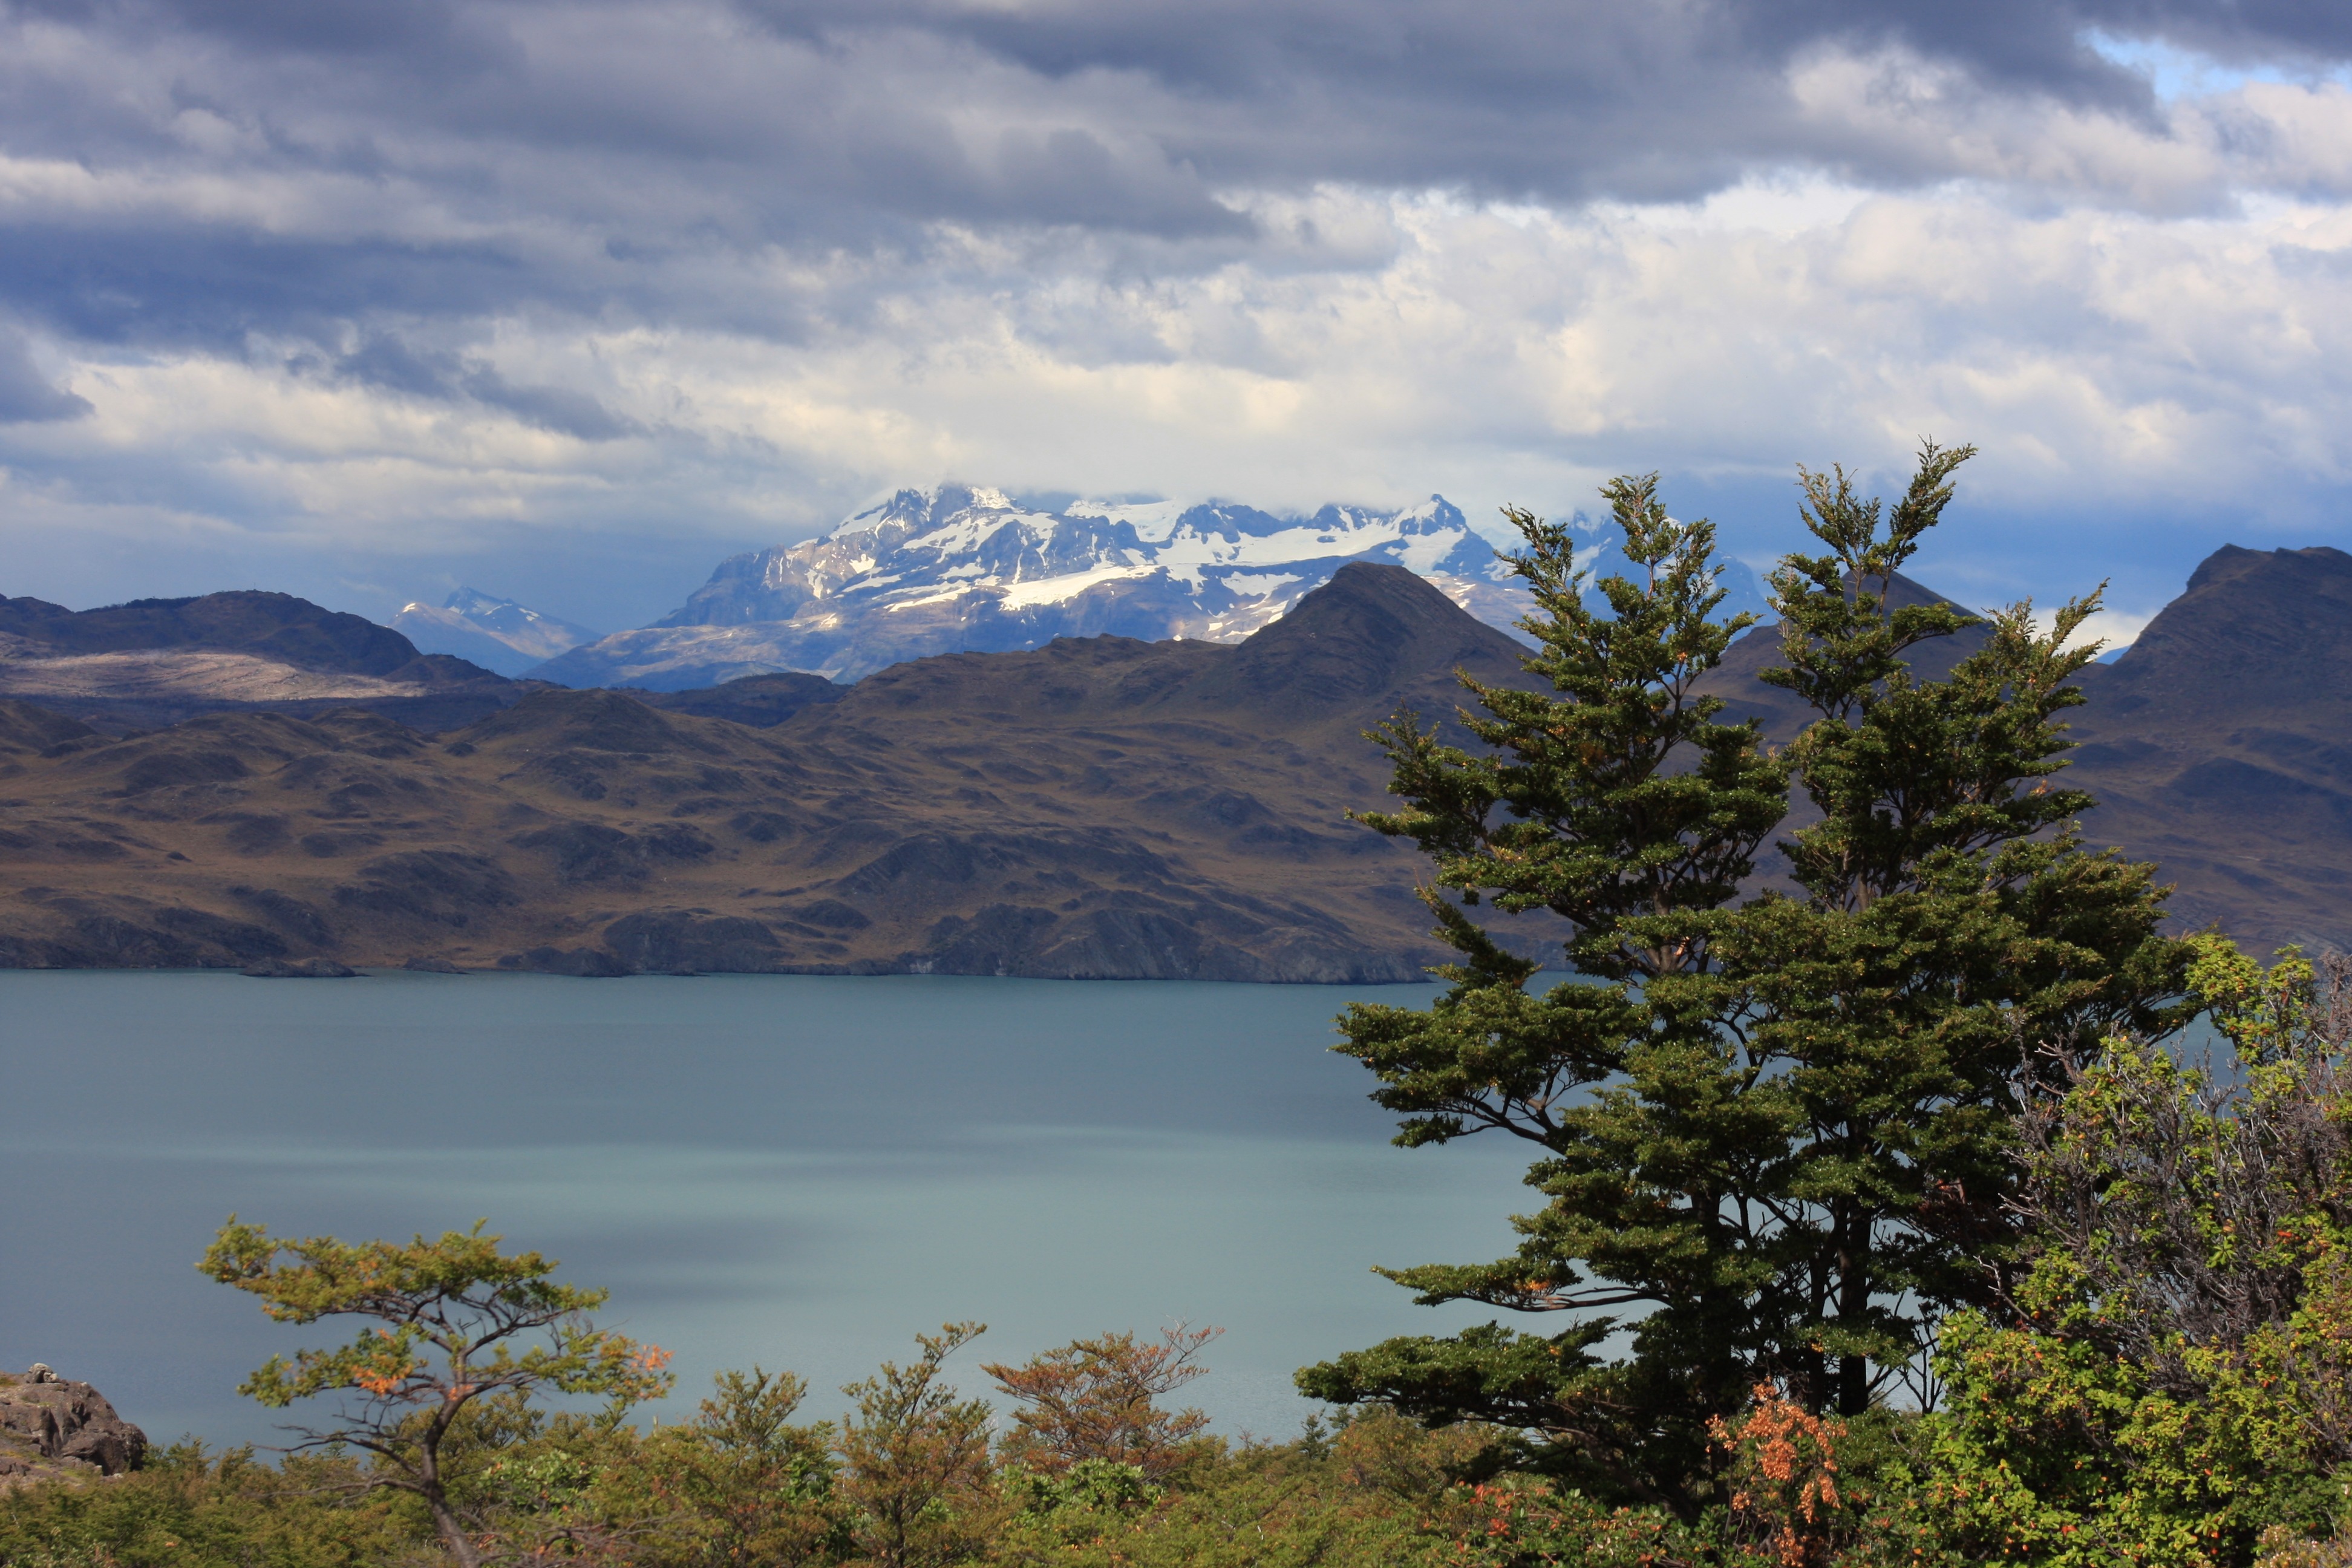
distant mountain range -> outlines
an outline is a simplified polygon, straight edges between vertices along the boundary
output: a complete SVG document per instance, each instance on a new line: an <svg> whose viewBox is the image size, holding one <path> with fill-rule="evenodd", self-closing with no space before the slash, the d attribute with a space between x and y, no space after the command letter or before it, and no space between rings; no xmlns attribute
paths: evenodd
<svg viewBox="0 0 2352 1568"><path fill-rule="evenodd" d="M421 653L407 637L376 624L283 594L242 590L186 598L148 599L79 613L31 597L0 597L0 694L50 705L110 729L167 724L198 712L262 705L304 712L361 703L406 722L438 728L467 721L515 700L509 680L456 658Z"/></svg>
<svg viewBox="0 0 2352 1568"><path fill-rule="evenodd" d="M1328 505L1307 516L1280 515L1227 502L1021 502L993 489L953 485L901 490L812 542L730 557L683 606L651 627L617 633L564 652L529 672L562 685L682 689L786 669L852 681L898 662L942 653L1037 648L1057 637L1123 636L1146 640L1236 642L1271 624L1349 563L1399 564L1426 578L1475 617L1507 631L1533 606L1528 595L1457 509L1439 495L1401 510ZM1753 573L1737 562L1727 565L1727 614L1763 605ZM1606 571L1614 546L1614 526L1586 525L1588 560Z"/></svg>
<svg viewBox="0 0 2352 1568"><path fill-rule="evenodd" d="M1440 716L1458 700L1451 671L1521 683L1520 647L1411 570L1357 562L1240 642L1064 637L1034 650L936 655L845 683L787 671L677 693L568 690L419 653L396 633L277 594L219 595L74 612L25 598L0 603L0 965L192 964L322 957L606 973L635 969L829 970L1301 980L1407 978L1432 955L1412 854L1344 821L1344 810L1381 805L1386 770L1359 731L1402 703ZM2251 946L2352 947L2352 555L2222 549L2117 662L2087 669L2069 777L2101 799L2086 834L2160 866L2179 925L2217 924ZM1782 741L1809 717L1757 675L1780 657L1769 629L1741 641L1707 684ZM1922 649L1921 673L1940 673L1982 637L1975 631Z"/></svg>
<svg viewBox="0 0 2352 1568"><path fill-rule="evenodd" d="M419 602L409 603L388 623L422 651L457 657L504 676L520 677L542 663L600 636L597 632L524 606L511 599L492 596L462 585L436 607Z"/></svg>

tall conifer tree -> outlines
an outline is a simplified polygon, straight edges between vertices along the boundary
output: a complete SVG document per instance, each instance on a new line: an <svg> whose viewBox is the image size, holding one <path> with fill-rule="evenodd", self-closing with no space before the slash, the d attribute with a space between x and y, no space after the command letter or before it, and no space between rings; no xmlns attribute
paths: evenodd
<svg viewBox="0 0 2352 1568"><path fill-rule="evenodd" d="M1466 684L1485 713L1462 717L1485 752L1450 746L1408 714L1381 730L1406 810L1365 818L1380 831L1414 839L1436 862L1428 899L1460 960L1433 1008L1350 1007L1342 1047L1375 1071L1409 1147L1498 1129L1541 1146L1527 1179L1549 1202L1514 1221L1523 1243L1501 1262L1391 1271L1425 1303L1463 1300L1574 1318L1549 1336L1486 1325L1450 1338L1402 1338L1301 1372L1302 1389L1331 1402L1382 1401L1428 1421L1482 1418L1542 1434L1542 1462L1605 1490L1693 1510L1710 1491L1706 1419L1736 1410L1758 1379L1777 1378L1813 1409L1861 1410L1916 1355L1937 1313L1972 1296L2001 1237L2011 1095L2028 1040L2173 1026L2184 952L2157 934L2161 898L2147 868L2084 851L2069 825L2089 797L2053 789L2072 677L2097 650L2063 648L2097 600L2072 602L2038 635L2026 605L1992 618L1981 645L1940 682L1912 678L1908 650L1979 623L1947 605L1890 606L1892 579L1951 498L1950 472L1973 453L1927 446L1908 492L1891 512L1855 495L1843 473L1802 476L1806 520L1825 552L1789 558L1773 577L1786 664L1767 678L1801 694L1821 717L1779 753L1698 686L1749 618L1719 623L1710 526L1669 519L1649 477L1606 486L1633 574L1601 581L1612 616L1587 609L1568 531L1512 510L1528 547L1509 560L1536 595L1534 673L1552 693ZM1508 913L1547 909L1565 921L1564 957L1584 978L1530 994L1536 965L1499 946L1468 912L1483 902ZM1783 838L1789 884L1750 894L1763 846L1789 818L1792 778L1819 819Z"/></svg>

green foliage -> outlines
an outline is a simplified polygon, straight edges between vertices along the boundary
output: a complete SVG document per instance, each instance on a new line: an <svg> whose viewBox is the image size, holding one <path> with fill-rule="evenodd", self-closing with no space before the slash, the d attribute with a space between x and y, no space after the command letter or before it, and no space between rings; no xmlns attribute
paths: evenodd
<svg viewBox="0 0 2352 1568"><path fill-rule="evenodd" d="M300 1350L291 1363L275 1355L238 1390L273 1408L320 1394L362 1393L384 1408L433 1408L506 1391L603 1394L628 1402L657 1396L668 1389L664 1353L590 1324L585 1314L606 1300L608 1293L558 1283L547 1278L556 1266L535 1252L505 1257L479 1221L470 1233L448 1232L436 1241L341 1243L330 1237L281 1241L232 1217L197 1267L215 1279L262 1297L264 1314L279 1322L307 1324L337 1315L375 1320L349 1345L334 1351Z"/></svg>
<svg viewBox="0 0 2352 1568"><path fill-rule="evenodd" d="M58 1482L0 1491L0 1562L11 1568L358 1568L396 1560L429 1546L430 1522L405 1500L363 1489L361 1466L350 1458L295 1455L278 1466L258 1462L248 1447L213 1454L189 1441L152 1455L143 1469L94 1485Z"/></svg>
<svg viewBox="0 0 2352 1568"><path fill-rule="evenodd" d="M1424 1481L1404 1493L1370 1480L1350 1462L1350 1426L1314 1455L1304 1446L1214 1445L1147 1510L1067 1510L1055 1515L1019 1515L998 1537L989 1560L1008 1564L1069 1564L1078 1568L1433 1568L1459 1561L1460 1541L1444 1460L1416 1458L1409 1448L1422 1445L1448 1446L1449 1440L1395 1421L1401 1451L1390 1454L1391 1479L1419 1469Z"/></svg>
<svg viewBox="0 0 2352 1568"><path fill-rule="evenodd" d="M1528 663L1559 695L1467 684L1486 713L1462 717L1487 753L1448 747L1405 715L1381 731L1407 811L1365 819L1383 832L1413 838L1436 860L1435 887L1424 892L1463 962L1444 972L1454 985L1430 1011L1359 1005L1344 1019L1345 1047L1382 1079L1374 1099L1404 1117L1399 1142L1411 1146L1500 1129L1547 1151L1528 1178L1553 1201L1540 1215L1515 1222L1528 1237L1516 1257L1487 1267L1431 1267L1392 1272L1425 1302L1468 1299L1525 1311L1577 1310L1578 1325L1544 1338L1488 1327L1449 1340L1400 1340L1302 1372L1302 1391L1335 1404L1378 1400L1433 1422L1466 1417L1556 1433L1555 1468L1604 1491L1663 1500L1704 1460L1706 1415L1731 1407L1752 1379L1736 1333L1738 1305L1769 1278L1769 1265L1721 1245L1722 1202L1751 1152L1789 1136L1788 1110L1769 1092L1746 1094L1753 1073L1722 1029L1740 1000L1714 956L1734 919L1723 906L1753 872L1756 853L1786 810L1787 764L1765 754L1755 726L1717 723L1723 702L1697 687L1747 621L1710 622L1720 603L1709 524L1670 520L1649 479L1617 480L1606 491L1640 577L1601 581L1613 619L1586 610L1570 531L1513 511L1528 548L1510 560L1541 612L1523 624L1543 645ZM1546 908L1571 923L1565 951L1577 968L1605 982L1525 990L1537 966L1503 950L1436 889L1512 911ZM1648 1306L1633 1361L1603 1363L1592 1352L1614 1325L1598 1310Z"/></svg>
<svg viewBox="0 0 2352 1568"><path fill-rule="evenodd" d="M1786 666L1764 677L1799 693L1822 715L1790 748L1799 779L1821 819L1785 843L1801 898L1766 898L1747 909L1732 967L1750 988L1753 1050L1772 1067L1806 1131L1789 1145L1774 1183L1799 1216L1776 1239L1790 1259L1773 1283L1779 1342L1808 1349L1769 1369L1850 1415L1866 1409L1885 1370L1913 1359L1936 1312L1981 1297L1986 1262L2011 1229L2000 1209L2011 1170L2008 1138L2025 1037L2082 1053L2117 1026L2162 1035L2187 1017L2178 998L2187 951L2155 935L2160 903L2148 868L2084 851L2071 821L2094 803L2082 792L2050 787L2067 745L2058 719L2083 698L2070 681L2098 648L2063 646L2097 605L2097 595L2065 605L2038 636L2027 604L1979 622L1943 605L1891 606L1888 584L1951 498L1950 472L1973 451L1928 444L1907 494L1880 527L1878 502L1859 500L1844 476L1804 475L1810 524L1828 552L1790 558L1773 576ZM1973 625L1985 641L1941 680L1913 679L1904 658L1916 645Z"/></svg>
<svg viewBox="0 0 2352 1568"><path fill-rule="evenodd" d="M1654 1565L1693 1563L1711 1557L1706 1540L1663 1510L1605 1505L1575 1489L1562 1490L1547 1482L1523 1475L1509 1475L1473 1488L1465 1502L1459 1560L1467 1568L1651 1568Z"/></svg>
<svg viewBox="0 0 2352 1568"><path fill-rule="evenodd" d="M1153 1506L1167 1489L1150 1481L1140 1466L1089 1458L1052 1472L1016 1469L1006 1472L1006 1486L1024 1515L1041 1518L1076 1512L1091 1518L1139 1511Z"/></svg>
<svg viewBox="0 0 2352 1568"><path fill-rule="evenodd" d="M2009 1560L2054 1564L2250 1563L2266 1532L2280 1544L2329 1533L2345 1513L2352 1468L2352 1109L2343 1074L2352 1038L2352 986L2340 964L2323 987L2312 966L2292 952L2267 972L2218 938L2200 938L2191 982L2238 1052L2234 1081L2186 1066L2142 1040L2120 1037L2074 1073L2065 1095L2028 1119L2026 1206L2037 1224L2037 1255L2002 1312L1967 1313L1950 1323L1943 1348L1951 1401L1938 1422L1929 1501L1961 1547Z"/></svg>
<svg viewBox="0 0 2352 1568"><path fill-rule="evenodd" d="M908 1367L886 1363L875 1377L845 1387L858 1407L841 1426L839 1491L852 1511L850 1531L860 1555L883 1568L929 1568L976 1557L995 1521L989 1436L990 1408L982 1400L961 1400L940 1375L947 1356L985 1331L981 1323L945 1324L938 1336L918 1335L921 1356Z"/></svg>
<svg viewBox="0 0 2352 1568"><path fill-rule="evenodd" d="M1330 1403L1384 1402L1430 1422L1477 1418L1547 1434L1541 1466L1605 1502L1650 1501L1691 1520L1724 1497L1707 1424L1741 1409L1759 1381L1784 1386L1809 1410L1860 1415L1919 1362L1943 1312L1985 1298L1990 1261L2012 1241L2011 1130L2024 1038L2089 1045L2116 1026L2160 1035L2179 1023L2184 947L2157 935L2161 902L2147 868L2086 852L2067 826L2088 798L2052 787L2074 676L2097 649L2063 647L2098 601L2070 603L2040 635L2025 605L1981 623L1943 605L1892 605L1891 581L1951 500L1950 474L1971 452L1927 446L1908 492L1890 512L1837 475L1803 475L1807 520L1824 552L1789 558L1773 576L1786 666L1769 677L1806 699L1820 717L1783 754L1768 753L1753 726L1724 725L1702 682L1741 622L1717 626L1711 529L1668 520L1648 479L1607 487L1635 574L1603 580L1613 619L1586 611L1568 531L1513 512L1528 545L1513 561L1541 611L1524 624L1543 646L1527 663L1553 693L1467 686L1485 714L1462 716L1486 752L1450 747L1404 716L1379 732L1408 809L1367 821L1420 844L1436 864L1429 899L1461 960L1432 1008L1351 1007L1341 1048L1372 1068L1408 1147L1499 1129L1542 1147L1527 1177L1546 1205L1514 1221L1523 1243L1499 1263L1385 1270L1422 1300L1576 1314L1572 1327L1542 1336L1490 1325L1446 1339L1404 1338L1302 1371L1301 1389ZM1530 994L1534 963L1504 951L1465 911L1483 900L1566 921L1565 955L1586 979ZM1764 842L1787 817L1792 779L1818 818L1783 839L1791 885L1740 901ZM1908 660L1919 643L1981 624L1983 643L1940 680L1915 679Z"/></svg>
<svg viewBox="0 0 2352 1568"><path fill-rule="evenodd" d="M960 1399L942 1382L943 1363L978 1327L950 1324L909 1367L888 1366L850 1389L858 1408L844 1424L795 1422L804 1386L790 1374L722 1373L691 1421L640 1431L615 1415L545 1414L511 1393L475 1405L449 1438L464 1454L461 1507L482 1561L644 1568L966 1562L989 1564L1318 1565L1322 1568L1414 1568L1458 1562L1470 1506L1462 1480L1489 1472L1510 1435L1463 1426L1434 1433L1385 1411L1360 1412L1315 1443L1272 1446L1194 1436L1167 1485L1152 1483L1137 1466L1086 1458L1049 1472L991 1462L985 1404ZM16 1568L347 1568L454 1557L415 1494L370 1486L377 1456L293 1453L274 1466L183 1447L162 1455L146 1472L100 1483L53 1482L0 1495L0 1564ZM1076 1353L1131 1336L1102 1336L1063 1349ZM1075 1356L1050 1354L1028 1364L1068 1365Z"/></svg>
<svg viewBox="0 0 2352 1568"><path fill-rule="evenodd" d="M1582 973L1612 980L1701 972L1720 907L1751 871L1756 850L1785 812L1786 766L1763 754L1755 727L1716 723L1724 702L1696 689L1753 616L1710 621L1725 595L1711 561L1713 526L1668 518L1651 477L1613 480L1603 491L1624 534L1624 554L1645 578L1610 577L1600 584L1614 618L1587 609L1570 530L1507 508L1528 549L1506 560L1532 593L1538 613L1521 623L1542 645L1526 664L1560 696L1464 681L1486 712L1461 721L1491 751L1481 754L1445 745L1405 714L1376 731L1397 770L1391 791L1410 803L1405 812L1362 818L1381 832L1412 838L1435 862L1434 884L1510 912L1549 908L1574 923L1567 954ZM1448 922L1472 964L1530 973L1477 940L1474 926ZM1460 1131L1459 1121L1442 1115L1425 1126L1431 1136ZM1670 768L1668 758L1687 748L1696 765ZM1368 1014L1402 1024L1393 1008Z"/></svg>
<svg viewBox="0 0 2352 1568"><path fill-rule="evenodd" d="M721 1372L692 1422L656 1429L646 1438L630 1463L613 1468L605 1483L612 1518L656 1521L660 1529L637 1557L667 1568L735 1568L746 1564L785 1565L837 1562L848 1553L849 1512L836 1488L835 1428L831 1423L794 1424L791 1419L805 1394L805 1384L789 1373L772 1375L755 1366L751 1373Z"/></svg>
<svg viewBox="0 0 2352 1568"><path fill-rule="evenodd" d="M369 1324L345 1347L271 1357L239 1391L277 1409L315 1396L343 1396L328 1427L298 1427L306 1447L354 1448L373 1457L363 1485L410 1492L424 1503L446 1548L467 1568L480 1561L478 1510L466 1507L478 1478L465 1462L470 1447L499 1447L501 1424L521 1436L536 1422L527 1401L542 1393L604 1395L618 1412L670 1387L667 1352L595 1327L587 1316L607 1293L558 1283L549 1278L556 1265L536 1253L503 1256L483 1225L432 1241L344 1243L324 1237L283 1241L231 1216L197 1267L211 1278L262 1298L265 1314L280 1322L307 1325L331 1317L356 1317Z"/></svg>

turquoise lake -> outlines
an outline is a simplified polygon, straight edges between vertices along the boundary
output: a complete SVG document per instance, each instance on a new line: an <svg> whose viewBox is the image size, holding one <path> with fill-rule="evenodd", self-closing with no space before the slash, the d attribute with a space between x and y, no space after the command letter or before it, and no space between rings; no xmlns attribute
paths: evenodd
<svg viewBox="0 0 2352 1568"><path fill-rule="evenodd" d="M1290 1388L1297 1366L1400 1332L1438 1331L1491 1317L1489 1310L1418 1308L1372 1266L1492 1259L1510 1250L1528 1147L1491 1135L1412 1152L1390 1146L1392 1120L1365 1099L1371 1075L1331 1051L1333 1016L1350 999L1421 1005L1432 989L753 975L588 981L523 975L373 974L342 982L260 982L225 973L0 972L0 1155L9 1174L0 1209L0 1366L41 1361L93 1384L158 1440L269 1441L274 1418L235 1395L236 1382L268 1355L331 1336L268 1323L252 1299L201 1279L191 1266L229 1212L286 1234L407 1237L488 1221L509 1243L562 1259L562 1278L612 1289L603 1319L675 1351L679 1394L653 1414L683 1416L722 1366L792 1369L810 1381L809 1418L840 1412L838 1388L948 1319L982 1319L991 1331L959 1359L962 1387L985 1392L980 1361L1015 1361L1077 1336L1188 1321L1224 1328L1190 1395L1226 1431L1287 1437L1313 1408Z"/></svg>

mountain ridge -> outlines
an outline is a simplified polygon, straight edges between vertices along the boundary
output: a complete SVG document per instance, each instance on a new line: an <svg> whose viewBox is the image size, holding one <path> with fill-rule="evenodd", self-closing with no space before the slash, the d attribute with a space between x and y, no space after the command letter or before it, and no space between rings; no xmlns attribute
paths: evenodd
<svg viewBox="0 0 2352 1568"><path fill-rule="evenodd" d="M437 606L412 601L386 624L410 640L422 652L456 656L508 678L521 677L535 666L602 636L598 632L530 608L512 599L497 597L461 584Z"/></svg>
<svg viewBox="0 0 2352 1568"><path fill-rule="evenodd" d="M1345 820L1348 810L1382 805L1388 771L1360 731L1402 706L1444 721L1463 697L1453 672L1523 685L1522 648L1404 567L1353 563L1241 644L1095 636L1003 653L947 653L892 666L848 687L787 673L690 692L578 691L501 681L502 700L430 735L371 709L284 703L225 710L121 740L76 717L0 700L0 963L421 962L596 974L662 968L1307 980L1412 979L1433 957L1412 853ZM2227 547L2117 663L2085 669L2068 776L2099 796L2085 836L2158 863L2179 928L2216 923L2250 946L2352 947L2352 557L2336 551L2247 552ZM1780 658L1770 626L1739 641L1702 684L1781 742L1811 715L1757 676ZM1939 674L1983 640L1972 630L1920 649L1920 672ZM1541 921L1512 921L1509 940L1539 944ZM1939 596L1898 578L1898 603Z"/></svg>
<svg viewBox="0 0 2352 1568"><path fill-rule="evenodd" d="M14 816L0 841L0 962L19 965L425 962L593 974L677 968L1351 982L1414 979L1433 957L1408 853L1344 816L1380 801L1385 773L1357 732L1399 704L1443 701L1460 661L1496 679L1517 674L1518 648L1402 568L1354 565L1336 574L1318 604L1234 683L1217 683L1251 647L1097 637L1005 654L950 654L894 667L764 729L657 707L626 691L535 689L494 714L430 738L368 711L220 713L118 741L0 708L0 737L25 733L26 749L0 754ZM1339 700L1316 651L1419 622L1423 634Z"/></svg>
<svg viewBox="0 0 2352 1568"><path fill-rule="evenodd" d="M1095 501L1025 504L990 488L954 484L899 490L814 540L729 557L680 608L649 626L613 634L535 667L532 676L572 686L631 685L667 690L721 682L732 675L794 669L849 680L927 654L1035 647L1060 635L1236 642L1275 622L1349 562L1402 565L1433 582L1474 616L1507 631L1534 603L1486 540L1442 495L1397 510L1330 504L1307 515L1278 514L1228 501ZM1590 560L1604 563L1612 548L1608 527L1579 521ZM1751 572L1732 563L1733 611L1760 599Z"/></svg>
<svg viewBox="0 0 2352 1568"><path fill-rule="evenodd" d="M79 612L29 597L0 598L0 696L46 702L107 728L151 727L206 711L286 705L315 710L361 701L426 724L457 723L511 700L520 687L491 671L450 656L423 653L395 630L278 592L239 590L176 598L148 598Z"/></svg>

